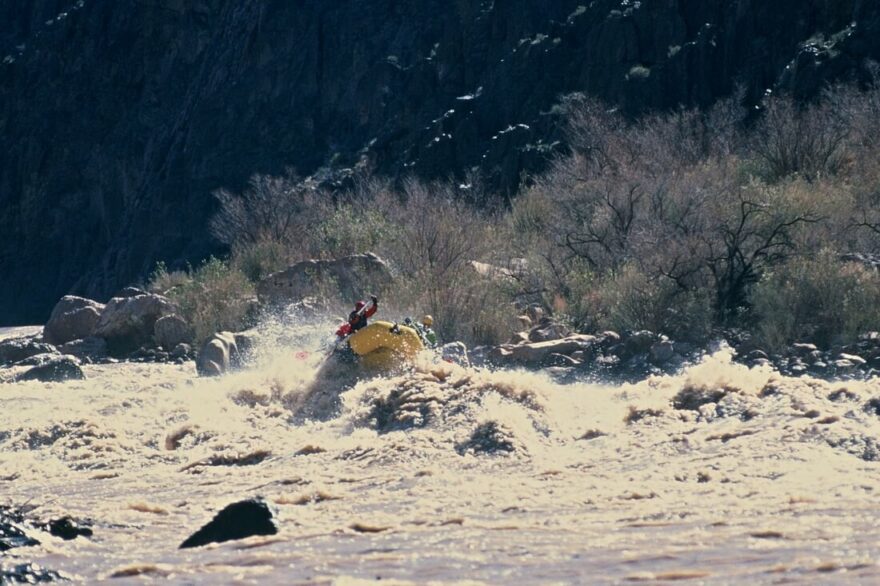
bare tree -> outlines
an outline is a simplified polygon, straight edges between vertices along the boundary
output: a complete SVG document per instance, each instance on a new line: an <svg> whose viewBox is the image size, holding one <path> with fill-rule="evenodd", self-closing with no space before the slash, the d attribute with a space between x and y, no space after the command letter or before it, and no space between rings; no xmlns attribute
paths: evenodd
<svg viewBox="0 0 880 586"><path fill-rule="evenodd" d="M849 123L842 113L826 101L801 107L791 97L774 97L766 100L761 118L752 135L751 148L767 169L769 179L775 181L799 174L809 182L836 173L843 163L845 142L850 135Z"/></svg>
<svg viewBox="0 0 880 586"><path fill-rule="evenodd" d="M795 252L793 244L792 233L797 225L817 222L821 219L808 211L790 211L755 193L741 191L737 196L731 213L722 214L714 238L706 241L707 256L705 262L714 279L717 302L716 307L722 322L729 320L740 309L747 305L748 288L758 282L766 268L787 258Z"/></svg>
<svg viewBox="0 0 880 586"><path fill-rule="evenodd" d="M211 233L222 242L231 246L255 244L266 240L291 245L298 239L303 227L312 216L318 203L328 198L309 183L290 172L282 177L255 175L250 179L248 188L239 194L225 189L218 190L214 194L220 205L218 213L210 222Z"/></svg>

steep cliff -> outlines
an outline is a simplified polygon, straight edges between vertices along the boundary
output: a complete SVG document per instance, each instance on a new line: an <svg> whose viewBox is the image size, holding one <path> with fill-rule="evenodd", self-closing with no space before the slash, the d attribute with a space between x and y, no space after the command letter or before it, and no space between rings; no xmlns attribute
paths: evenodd
<svg viewBox="0 0 880 586"><path fill-rule="evenodd" d="M865 0L614 0L417 0L197 0L33 0L24 9L18 0L0 0L0 236L0 323L42 321L59 295L74 292L100 298L147 272L156 260L196 260L217 249L205 230L213 208L212 189L241 186L252 173L279 173L291 166L308 175L322 168L362 165L391 176L413 173L426 178L443 177L479 166L500 189L513 190L521 171L537 171L558 146L559 134L552 108L562 94L579 91L595 94L631 112L710 103L741 82L754 100L769 88L787 89L808 97L830 80L856 75L867 58L880 59L880 5Z"/></svg>

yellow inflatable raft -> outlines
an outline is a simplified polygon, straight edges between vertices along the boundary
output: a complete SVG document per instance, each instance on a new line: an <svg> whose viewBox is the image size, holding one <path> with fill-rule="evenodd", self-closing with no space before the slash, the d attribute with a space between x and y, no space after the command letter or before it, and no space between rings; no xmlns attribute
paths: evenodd
<svg viewBox="0 0 880 586"><path fill-rule="evenodd" d="M413 328L384 321L375 321L351 335L348 341L350 348L360 359L362 365L368 368L383 369L391 368L414 360L417 355L424 347L419 335Z"/></svg>

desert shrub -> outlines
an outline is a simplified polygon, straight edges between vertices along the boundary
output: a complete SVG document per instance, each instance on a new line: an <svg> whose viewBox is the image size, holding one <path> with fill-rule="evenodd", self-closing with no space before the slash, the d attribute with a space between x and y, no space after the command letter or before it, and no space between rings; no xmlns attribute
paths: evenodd
<svg viewBox="0 0 880 586"><path fill-rule="evenodd" d="M711 301L704 291L694 290L683 290L670 280L647 275L634 265L628 265L603 279L593 295L594 311L597 316L597 329L610 329L619 331L644 329L666 334L676 339L683 340L703 341L711 330L713 319Z"/></svg>
<svg viewBox="0 0 880 586"><path fill-rule="evenodd" d="M257 282L270 274L284 269L297 260L296 254L292 252L291 247L287 244L269 237L248 244L240 243L233 247L230 259L230 265L233 270L241 271L251 282Z"/></svg>
<svg viewBox="0 0 880 586"><path fill-rule="evenodd" d="M367 200L341 203L330 209L315 228L312 238L316 239L324 256L335 258L381 249L385 244L399 238L399 228L389 221L384 210L375 207L375 202Z"/></svg>
<svg viewBox="0 0 880 586"><path fill-rule="evenodd" d="M431 287L424 285L433 278L424 271L398 278L393 299L389 311L416 317L428 312L434 317L434 327L442 341L462 340L469 344L494 344L507 341L520 327L513 301L513 285L502 272L486 274L473 269L463 268L448 280Z"/></svg>
<svg viewBox="0 0 880 586"><path fill-rule="evenodd" d="M788 199L789 191L757 182L741 186L728 198L720 198L715 202L716 212L711 224L711 236L702 252L704 261L711 275L714 289L717 320L728 326L748 305L752 288L767 270L796 254L794 232L821 220L810 208L801 209Z"/></svg>
<svg viewBox="0 0 880 586"><path fill-rule="evenodd" d="M465 200L465 196L473 197L474 185L466 189L449 183L426 184L414 181L407 181L398 197L386 202L383 208L386 220L393 225L392 236L377 249L391 263L398 275L394 305L399 311L416 314L429 313L433 315L438 333L445 340L459 339L472 343L498 342L512 334L515 314L511 305L512 282L498 253L498 240L494 229L495 219L491 213L477 208Z"/></svg>
<svg viewBox="0 0 880 586"><path fill-rule="evenodd" d="M850 342L866 331L880 329L880 273L856 263L843 263L832 251L826 250L816 256L794 259L766 275L755 290L753 310L757 318L757 332L761 341L769 348L779 348L789 343L806 340L827 347L833 344Z"/></svg>
<svg viewBox="0 0 880 586"><path fill-rule="evenodd" d="M843 165L845 157L845 143L850 134L849 122L843 114L832 106L828 101L802 106L789 97L772 97L765 102L763 114L751 135L751 150L762 165L767 181L774 182L797 174L811 181L824 176L834 175Z"/></svg>
<svg viewBox="0 0 880 586"><path fill-rule="evenodd" d="M302 179L292 172L282 176L255 175L250 179L248 187L241 194L222 189L213 193L219 204L219 210L209 223L212 236L234 249L247 248L271 243L285 246L293 256L304 258L315 252L308 235L314 233L314 227L325 214L331 199L310 181Z"/></svg>
<svg viewBox="0 0 880 586"><path fill-rule="evenodd" d="M787 190L767 185L739 171L739 158L733 151L740 140L734 127L741 116L733 106L718 107L715 118L725 121L718 130L709 126L714 115L685 111L651 117L628 125L589 102L573 117L578 150L560 159L526 192L527 204L514 210L515 219L525 232L536 232L547 226L550 240L558 252L546 251L542 260L558 278L565 295L565 275L574 263L583 262L595 275L629 275L634 268L650 282L674 288L659 298L694 299L713 299L717 322L726 323L736 319L747 306L750 289L766 269L795 251L795 234L804 224L819 221L811 206L793 206ZM536 221L535 209L550 217ZM624 322L645 321L628 317ZM604 279L609 287L616 281Z"/></svg>
<svg viewBox="0 0 880 586"><path fill-rule="evenodd" d="M196 269L169 273L161 263L153 273L149 286L151 290L160 290L177 305L182 315L193 327L196 335L196 341L199 345L216 332L225 330L240 331L248 326L249 315L254 297L254 286L241 271L234 268L227 262L212 257Z"/></svg>
<svg viewBox="0 0 880 586"><path fill-rule="evenodd" d="M161 261L156 264L155 269L151 275L147 285L147 291L161 295L170 296L174 291L188 283L192 279L187 271L177 270L169 271L165 263Z"/></svg>
<svg viewBox="0 0 880 586"><path fill-rule="evenodd" d="M846 121L849 131L846 142L846 147L856 162L865 162L874 166L877 152L880 148L880 63L868 63L865 87L858 87L854 85L842 85L826 89L822 97L823 102Z"/></svg>

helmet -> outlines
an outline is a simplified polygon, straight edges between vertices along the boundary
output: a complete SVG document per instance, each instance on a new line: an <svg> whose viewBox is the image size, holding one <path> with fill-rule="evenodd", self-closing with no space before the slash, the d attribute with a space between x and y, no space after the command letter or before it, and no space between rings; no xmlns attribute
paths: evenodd
<svg viewBox="0 0 880 586"><path fill-rule="evenodd" d="M355 311L359 311L361 309L365 306L365 302L362 300L360 300L356 302L355 307Z"/></svg>
<svg viewBox="0 0 880 586"><path fill-rule="evenodd" d="M433 319L431 315L427 315L423 316L421 321L425 326L430 327L433 325Z"/></svg>

